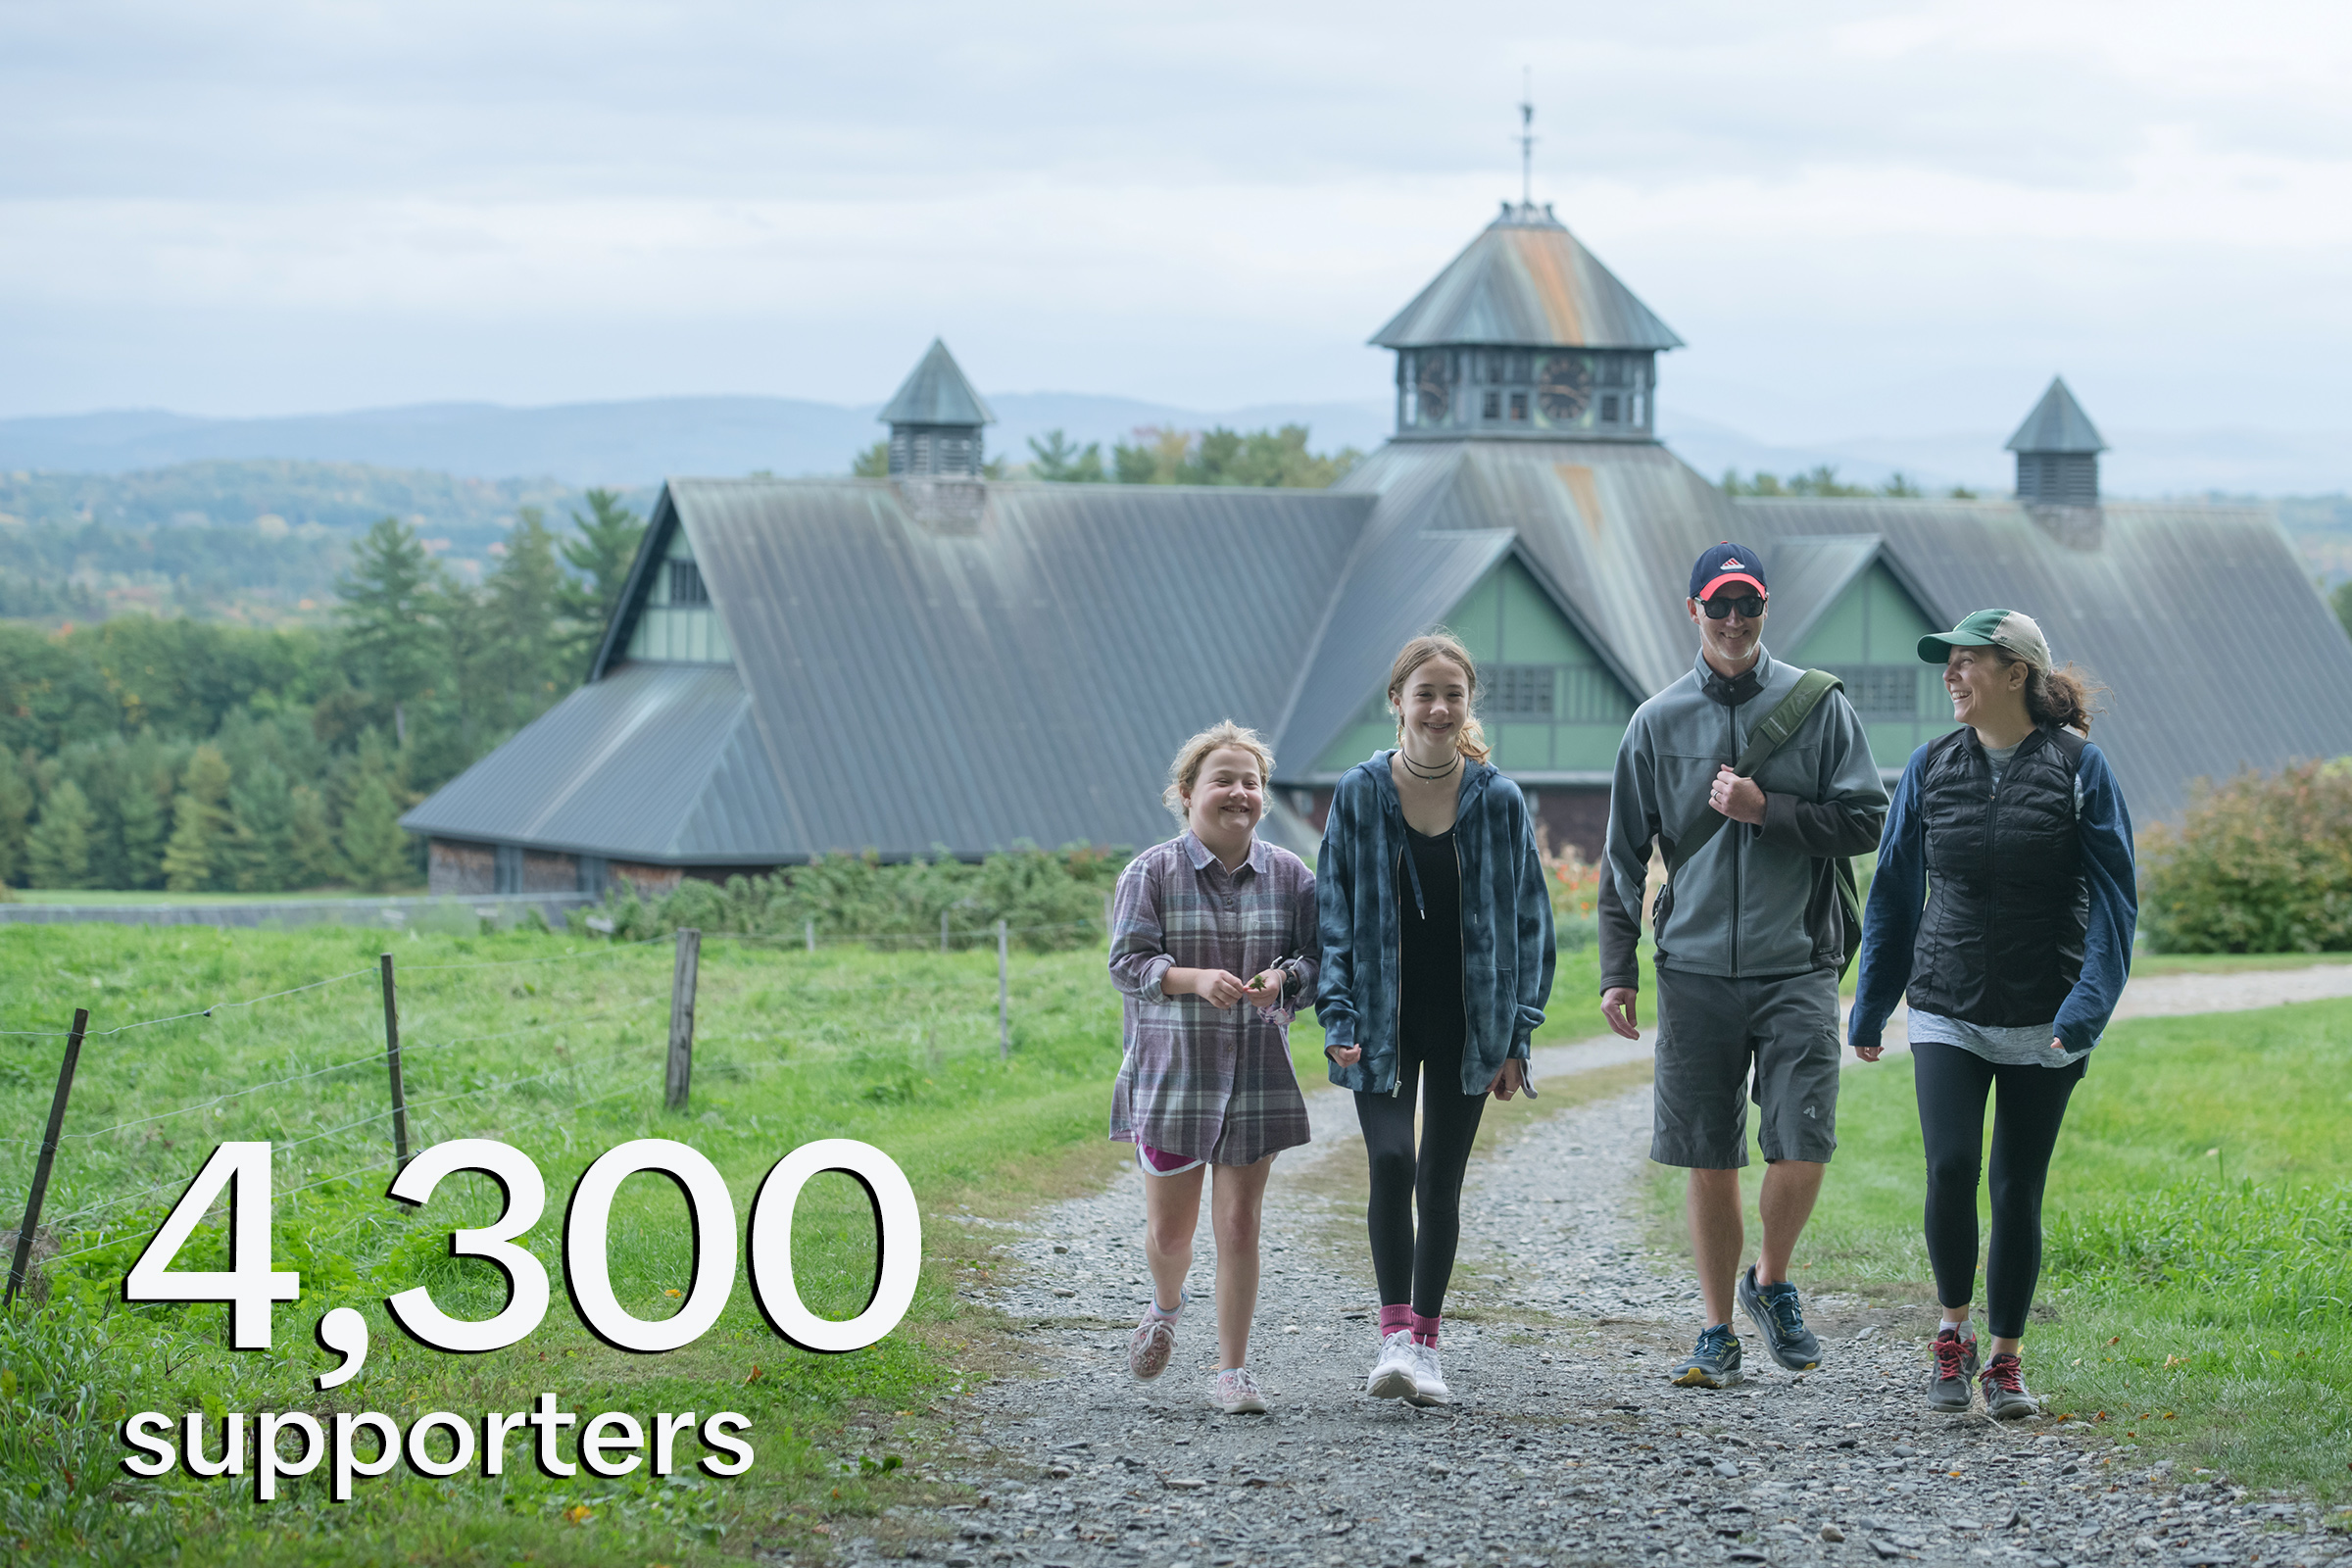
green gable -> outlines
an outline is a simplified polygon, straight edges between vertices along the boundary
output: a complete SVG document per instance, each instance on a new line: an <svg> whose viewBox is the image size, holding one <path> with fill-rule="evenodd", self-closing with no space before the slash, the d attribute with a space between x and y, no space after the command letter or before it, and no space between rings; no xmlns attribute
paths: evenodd
<svg viewBox="0 0 2352 1568"><path fill-rule="evenodd" d="M1508 774L1521 779L1574 773L1606 777L1637 701L1601 662L1531 573L1516 559L1504 559L1444 617L1477 662L1483 686L1476 708L1494 751L1492 761ZM1394 742L1395 726L1382 690L1373 692L1356 717L1322 754L1314 771L1336 774Z"/></svg>
<svg viewBox="0 0 2352 1568"><path fill-rule="evenodd" d="M1917 643L1922 636L1944 629L1931 621L1881 560L1860 573L1820 614L1786 657L1797 664L1828 669L1843 681L1848 698L1864 723L1874 755L1882 768L1899 768L1915 748L1952 727L1951 707L1941 685L1940 670L1918 660Z"/></svg>

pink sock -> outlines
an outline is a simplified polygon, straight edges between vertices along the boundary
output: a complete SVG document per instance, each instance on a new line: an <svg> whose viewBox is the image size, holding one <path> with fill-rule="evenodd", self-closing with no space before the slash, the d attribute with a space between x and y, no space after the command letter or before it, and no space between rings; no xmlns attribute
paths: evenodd
<svg viewBox="0 0 2352 1568"><path fill-rule="evenodd" d="M1379 1311L1379 1334L1384 1341L1393 1334L1410 1328L1412 1315L1409 1303L1381 1304Z"/></svg>
<svg viewBox="0 0 2352 1568"><path fill-rule="evenodd" d="M1439 1342L1442 1315L1425 1316L1415 1311L1410 1313L1409 1322L1415 1344L1436 1348Z"/></svg>

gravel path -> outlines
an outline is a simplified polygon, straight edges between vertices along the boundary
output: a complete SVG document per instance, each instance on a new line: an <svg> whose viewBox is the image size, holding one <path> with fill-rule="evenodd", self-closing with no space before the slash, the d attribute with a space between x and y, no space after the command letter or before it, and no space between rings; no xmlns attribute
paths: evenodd
<svg viewBox="0 0 2352 1568"><path fill-rule="evenodd" d="M951 1401L969 1438L945 1469L978 1495L969 1504L895 1509L865 1538L837 1540L840 1562L918 1557L954 1567L1188 1568L1750 1563L1862 1565L1896 1559L1964 1563L2321 1564L2341 1551L2312 1503L2138 1467L2080 1425L1931 1415L1919 1394L1934 1311L1818 1295L1807 1302L1826 1364L1805 1376L1774 1368L1748 1332L1749 1384L1725 1392L1676 1389L1662 1375L1700 1324L1696 1290L1647 1250L1642 1219L1650 1092L1602 1075L1647 1054L1648 1048L1606 1038L1538 1054L1539 1102L1490 1109L1494 1136L1471 1166L1444 1354L1456 1404L1424 1411L1360 1393L1375 1347L1374 1294L1362 1237L1362 1152L1344 1095L1309 1094L1316 1142L1280 1157L1265 1207L1265 1277L1251 1353L1273 1413L1228 1419L1205 1400L1213 1353L1213 1242L1202 1225L1193 1279L1197 1304L1167 1374L1137 1386L1124 1373L1124 1343L1150 1288L1140 1247L1142 1178L1131 1170L1097 1194L1047 1207L1003 1234L1014 1283L985 1298L1012 1320L1034 1366ZM2352 966L2246 975L2167 976L2134 984L2125 1006L2145 1015L2352 994Z"/></svg>

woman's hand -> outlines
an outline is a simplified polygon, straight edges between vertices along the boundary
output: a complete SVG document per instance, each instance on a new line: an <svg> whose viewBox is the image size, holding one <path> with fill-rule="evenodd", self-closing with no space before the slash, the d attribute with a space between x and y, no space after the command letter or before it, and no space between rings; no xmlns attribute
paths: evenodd
<svg viewBox="0 0 2352 1568"><path fill-rule="evenodd" d="M2054 1052L2064 1054L2067 1049L2062 1038L2053 1038L2051 1048Z"/></svg>
<svg viewBox="0 0 2352 1568"><path fill-rule="evenodd" d="M1488 1093L1493 1094L1497 1101L1508 1102L1519 1091L1524 1082L1527 1063L1522 1058L1511 1057L1506 1059L1494 1078L1488 1087Z"/></svg>
<svg viewBox="0 0 2352 1568"><path fill-rule="evenodd" d="M1857 1057L1866 1062L1875 1062L1881 1059L1885 1048L1881 1045L1853 1047Z"/></svg>
<svg viewBox="0 0 2352 1568"><path fill-rule="evenodd" d="M1272 1009L1279 1007L1289 979L1288 971L1276 965L1252 977L1245 986L1247 1000L1263 1008Z"/></svg>
<svg viewBox="0 0 2352 1568"><path fill-rule="evenodd" d="M1233 1007L1247 997L1244 982L1231 973L1220 969L1191 969L1170 967L1161 978L1161 991L1167 995L1194 995L1221 1009Z"/></svg>
<svg viewBox="0 0 2352 1568"><path fill-rule="evenodd" d="M1358 1046L1336 1047L1327 1045L1324 1052L1328 1059L1341 1066L1352 1066L1360 1060L1362 1055L1362 1048Z"/></svg>

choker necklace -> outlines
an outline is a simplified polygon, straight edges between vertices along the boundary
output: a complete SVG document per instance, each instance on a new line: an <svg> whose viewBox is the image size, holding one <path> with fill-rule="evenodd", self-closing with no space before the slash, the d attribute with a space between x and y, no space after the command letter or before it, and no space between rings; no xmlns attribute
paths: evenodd
<svg viewBox="0 0 2352 1568"><path fill-rule="evenodd" d="M1433 771L1422 769L1400 746L1396 754L1412 776L1427 781L1433 781L1449 776L1460 764L1461 755L1457 749L1452 759L1444 768Z"/></svg>

